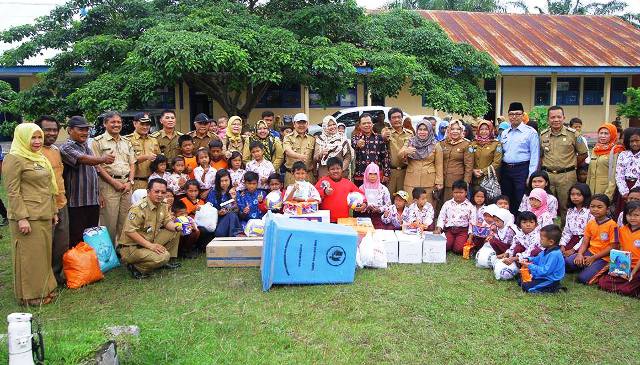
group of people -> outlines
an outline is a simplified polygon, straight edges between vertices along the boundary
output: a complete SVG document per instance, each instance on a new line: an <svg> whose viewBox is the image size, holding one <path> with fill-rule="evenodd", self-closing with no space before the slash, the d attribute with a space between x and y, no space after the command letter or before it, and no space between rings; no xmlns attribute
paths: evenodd
<svg viewBox="0 0 640 365"><path fill-rule="evenodd" d="M530 260L539 267L529 291L555 290L566 270L580 270L579 280L588 284L600 280L600 287L629 295L640 295L640 280L635 275L640 254L639 236L640 196L640 128L626 128L621 145L615 125L606 123L598 129L598 139L592 153L577 129L565 125L564 109L555 105L549 108L549 128L540 133L523 121L524 109L521 103L512 103L508 110L509 124L480 120L467 124L455 119L443 121L428 117L413 126L399 108L390 108L387 122L362 113L350 138L333 116L324 117L320 136L308 135L309 118L301 112L294 116L293 123L276 131L274 113L265 111L249 132L246 121L237 116L213 120L203 113L194 118L195 130L185 135L176 130L176 112L164 110L159 119L163 129L150 134L152 121L147 113L139 113L133 120L135 132L121 137L122 117L115 111L101 115L106 132L89 140L90 123L79 115L66 120L69 139L56 147L61 124L50 115L17 126L9 155L4 158L4 182L9 200L8 217L12 236L16 298L24 304L48 303L54 298L56 285L63 285L62 254L82 241L84 229L105 225L121 259L135 278L143 278L156 268L179 268L178 256L195 257L213 237L242 235L247 221L260 218L267 212L266 195L276 190L286 202L309 202L329 211L332 224L349 215L370 217L375 228L429 230L447 235L447 249L459 254L490 244L502 260L512 263ZM618 246L632 253L634 273L625 279L599 275L607 263L609 250ZM190 220L192 232L182 236L176 217L193 216L207 202L218 210L218 224L212 233ZM360 191L366 199L353 210L347 203L347 194ZM549 265L547 260L558 260L559 254L563 265Z"/></svg>

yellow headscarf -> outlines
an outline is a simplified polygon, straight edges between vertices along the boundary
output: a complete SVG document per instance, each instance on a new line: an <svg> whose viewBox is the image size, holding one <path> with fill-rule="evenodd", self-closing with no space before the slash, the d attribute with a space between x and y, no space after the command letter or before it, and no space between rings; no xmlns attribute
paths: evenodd
<svg viewBox="0 0 640 365"><path fill-rule="evenodd" d="M31 139L36 132L40 132L44 140L44 134L40 127L33 123L21 123L15 128L14 135L9 154L22 157L28 160L39 164L49 170L51 191L54 195L58 194L58 188L54 172L48 159L43 155L41 151L33 152L30 147Z"/></svg>
<svg viewBox="0 0 640 365"><path fill-rule="evenodd" d="M232 130L232 124L235 120L239 120L242 126L242 119L238 116L233 116L229 118L226 131L226 135L229 140L233 143L239 143L242 139L242 129L239 134L234 134Z"/></svg>

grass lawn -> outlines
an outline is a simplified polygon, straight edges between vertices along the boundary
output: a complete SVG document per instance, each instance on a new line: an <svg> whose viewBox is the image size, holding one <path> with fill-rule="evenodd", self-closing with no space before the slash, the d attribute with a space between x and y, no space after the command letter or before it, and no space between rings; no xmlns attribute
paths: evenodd
<svg viewBox="0 0 640 365"><path fill-rule="evenodd" d="M174 271L161 271L142 281L133 280L122 266L108 273L103 281L78 290L62 290L54 304L29 310L42 318L45 334L46 355L49 364L75 364L88 356L107 339L105 328L114 325L138 325L141 330L140 338L121 338L120 356L125 364L299 364L454 363L565 364L639 363L640 355L638 324L640 320L640 301L602 292L596 288L575 284L573 274L564 280L569 292L555 295L525 295L514 282L497 282L489 270L476 269L471 262L449 254L447 265L395 265L386 270L359 270L353 285L274 287L270 293L262 293L258 269L207 269L203 257L183 262L183 267ZM17 306L13 297L8 232L3 227L0 245L0 314L4 319L8 313L26 310ZM7 360L7 345L5 339L0 345L0 364ZM7 332L4 321L0 333Z"/></svg>

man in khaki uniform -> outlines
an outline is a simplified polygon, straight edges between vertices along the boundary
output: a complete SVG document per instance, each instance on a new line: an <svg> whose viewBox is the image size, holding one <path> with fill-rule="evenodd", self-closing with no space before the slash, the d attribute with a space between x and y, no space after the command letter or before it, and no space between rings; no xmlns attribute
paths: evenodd
<svg viewBox="0 0 640 365"><path fill-rule="evenodd" d="M206 114L200 113L194 118L194 122L195 130L189 133L193 140L194 148L194 155L197 150L204 147L208 152L209 146L209 142L215 139L219 141L219 137L216 134L209 131L209 127L212 121Z"/></svg>
<svg viewBox="0 0 640 365"><path fill-rule="evenodd" d="M147 113L137 113L133 122L135 129L133 133L127 136L131 144L136 160L135 165L134 184L133 189L146 189L149 176L151 175L150 166L151 162L155 160L156 156L160 153L160 149L157 140L149 135L151 124L151 120Z"/></svg>
<svg viewBox="0 0 640 365"><path fill-rule="evenodd" d="M114 244L124 225L128 210L131 205L131 194L134 180L135 166L135 157L128 139L119 135L122 128L122 118L117 112L108 112L104 114L103 123L107 132L93 139L92 148L94 155L100 157L111 154L115 156L113 164L103 164L99 166L98 173L100 179L99 184L100 200L100 224L105 225Z"/></svg>
<svg viewBox="0 0 640 365"><path fill-rule="evenodd" d="M180 154L180 151L178 143L178 138L183 134L175 130L176 120L175 112L171 110L164 110L160 117L160 121L163 126L162 130L156 132L150 135L157 139L161 154L162 152L169 161L170 166L173 158Z"/></svg>
<svg viewBox="0 0 640 365"><path fill-rule="evenodd" d="M161 179L153 179L148 183L147 196L129 209L127 220L120 238L118 248L122 261L126 263L134 278L139 279L146 277L148 273L157 268L164 267L171 269L181 267L180 263L176 262L180 235L167 206L163 201L167 188L166 182Z"/></svg>
<svg viewBox="0 0 640 365"><path fill-rule="evenodd" d="M382 132L384 138L388 134L389 147L391 164L391 175L388 184L389 191L392 195L399 190L404 189L404 182L406 173L407 163L406 159L401 157L399 152L413 135L413 133L409 129L403 128L403 113L401 109L397 108L391 108L388 112L388 118L391 124L392 130L386 129Z"/></svg>
<svg viewBox="0 0 640 365"><path fill-rule="evenodd" d="M299 113L294 116L294 132L284 138L283 146L285 155L285 167L286 171L285 180L285 187L293 184L295 180L293 176L292 169L293 163L297 161L302 161L305 165L307 169L307 179L310 183L315 184L315 166L313 160L313 156L315 144L315 138L307 133L308 129L308 117L303 113Z"/></svg>
<svg viewBox="0 0 640 365"><path fill-rule="evenodd" d="M587 147L578 138L579 134L574 129L564 126L565 117L563 108L559 106L551 106L548 111L549 128L542 132L540 137L541 143L542 169L548 173L550 180L550 188L551 192L558 200L558 215L564 220L567 208L567 201L569 194L569 190L577 181L576 169L578 161L585 161L587 154Z"/></svg>

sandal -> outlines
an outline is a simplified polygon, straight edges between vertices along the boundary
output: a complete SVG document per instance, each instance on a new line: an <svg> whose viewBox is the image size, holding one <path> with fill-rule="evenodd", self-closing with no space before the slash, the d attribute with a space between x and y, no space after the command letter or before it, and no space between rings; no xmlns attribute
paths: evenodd
<svg viewBox="0 0 640 365"><path fill-rule="evenodd" d="M27 300L22 300L22 305L25 306L37 306L49 304L52 302L52 298L48 296L44 298L29 299Z"/></svg>

